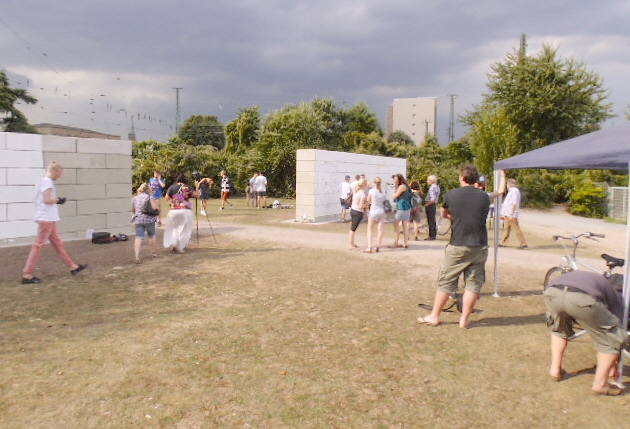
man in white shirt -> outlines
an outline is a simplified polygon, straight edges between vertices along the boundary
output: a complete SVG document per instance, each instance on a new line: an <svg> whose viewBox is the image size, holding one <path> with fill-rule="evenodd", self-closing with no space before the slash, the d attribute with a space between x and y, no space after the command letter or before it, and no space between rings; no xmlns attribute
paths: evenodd
<svg viewBox="0 0 630 429"><path fill-rule="evenodd" d="M352 195L353 191L350 184L350 176L346 175L344 181L340 185L340 191L339 196L342 209L341 217L341 221L344 222L346 221L346 217L347 211L350 207L351 201L348 204L348 198Z"/></svg>
<svg viewBox="0 0 630 429"><path fill-rule="evenodd" d="M523 234L520 228L518 218L520 214L521 195L520 190L516 187L517 183L515 179L509 178L506 182L508 193L502 206L501 212L501 216L507 223L505 235L501 241L499 247L505 247L508 240L513 229L520 243L519 248L524 249L528 248Z"/></svg>
<svg viewBox="0 0 630 429"><path fill-rule="evenodd" d="M257 208L265 207L267 198L266 192L267 190L267 180L263 172L259 172L255 180L255 189L257 193ZM264 203L261 205L261 201Z"/></svg>

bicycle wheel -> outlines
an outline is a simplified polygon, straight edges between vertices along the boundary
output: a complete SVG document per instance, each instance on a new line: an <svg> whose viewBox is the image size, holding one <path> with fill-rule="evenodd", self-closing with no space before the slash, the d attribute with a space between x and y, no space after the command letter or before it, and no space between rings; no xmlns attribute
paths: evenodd
<svg viewBox="0 0 630 429"><path fill-rule="evenodd" d="M437 233L440 235L444 235L448 233L450 231L451 227L451 223L450 219L446 218L442 218L441 216L436 220L437 226Z"/></svg>
<svg viewBox="0 0 630 429"><path fill-rule="evenodd" d="M550 283L557 277L571 270L567 268L559 266L555 266L548 270L545 276L543 286L543 291L547 289Z"/></svg>

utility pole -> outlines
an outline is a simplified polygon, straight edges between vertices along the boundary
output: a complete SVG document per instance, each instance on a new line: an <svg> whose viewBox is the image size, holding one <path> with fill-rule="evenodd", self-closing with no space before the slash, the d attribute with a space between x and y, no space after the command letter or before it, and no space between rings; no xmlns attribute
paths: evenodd
<svg viewBox="0 0 630 429"><path fill-rule="evenodd" d="M454 141L454 135L455 115L455 110L454 106L455 98L458 96L455 94L449 94L450 100L450 114L449 129L448 142L450 143Z"/></svg>
<svg viewBox="0 0 630 429"><path fill-rule="evenodd" d="M179 93L183 88L179 87L175 87L176 93L176 112L175 125L175 129L176 133L178 133L180 128L180 102Z"/></svg>

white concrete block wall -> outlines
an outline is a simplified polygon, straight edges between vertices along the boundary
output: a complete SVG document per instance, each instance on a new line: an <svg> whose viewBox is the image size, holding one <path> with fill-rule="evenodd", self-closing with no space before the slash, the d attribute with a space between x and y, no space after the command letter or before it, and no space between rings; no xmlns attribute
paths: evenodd
<svg viewBox="0 0 630 429"><path fill-rule="evenodd" d="M296 220L301 221L305 214L311 222L326 222L340 219L341 209L339 201L339 195L340 185L346 175L350 175L353 181L356 174L365 174L368 181L372 182L375 177L381 177L384 190L391 200L392 190L386 183L392 183L391 176L399 173L406 176L406 159L309 149L297 150L296 167Z"/></svg>
<svg viewBox="0 0 630 429"><path fill-rule="evenodd" d="M31 242L37 230L37 225L32 219L34 214L33 199L35 182L44 175L46 166L53 160L64 166L64 173L56 185L58 195L68 198L68 202L60 207L61 220L58 227L64 238L85 238L86 229L105 230L115 233L131 233L130 215L131 185L132 175L131 142L11 133L0 133L0 244L24 243Z"/></svg>

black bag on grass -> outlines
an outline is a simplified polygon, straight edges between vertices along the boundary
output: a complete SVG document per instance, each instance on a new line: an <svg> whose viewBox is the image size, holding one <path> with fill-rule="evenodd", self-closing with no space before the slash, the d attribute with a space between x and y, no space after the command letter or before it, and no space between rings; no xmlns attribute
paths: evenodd
<svg viewBox="0 0 630 429"><path fill-rule="evenodd" d="M93 244L104 244L112 242L113 241L115 241L109 232L94 232L92 235L92 240L91 240Z"/></svg>

